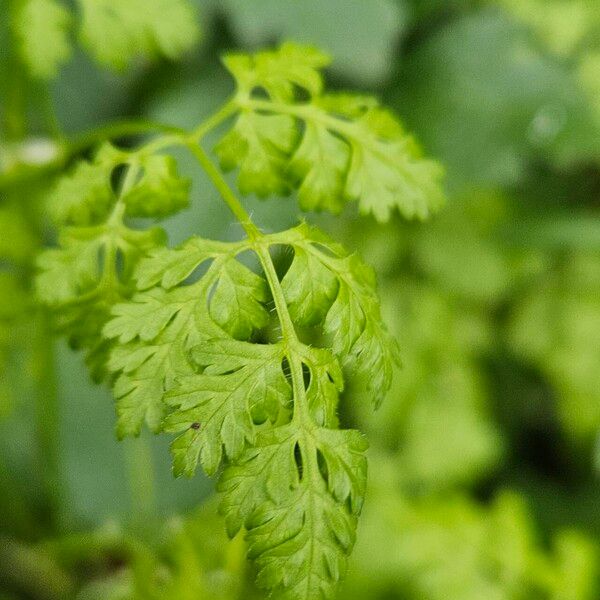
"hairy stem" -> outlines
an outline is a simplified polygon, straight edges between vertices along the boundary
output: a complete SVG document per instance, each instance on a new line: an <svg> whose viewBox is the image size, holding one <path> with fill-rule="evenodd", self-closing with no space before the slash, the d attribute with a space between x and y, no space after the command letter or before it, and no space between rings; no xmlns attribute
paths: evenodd
<svg viewBox="0 0 600 600"><path fill-rule="evenodd" d="M197 144L207 133L215 128L239 110L238 104L235 99L232 99L227 102L216 112L196 127L189 136L190 141L195 141Z"/></svg>
<svg viewBox="0 0 600 600"><path fill-rule="evenodd" d="M202 147L190 140L186 145L194 155L200 165L206 173L219 193L250 239L255 240L259 239L262 235L241 203L231 189L222 175Z"/></svg>
<svg viewBox="0 0 600 600"><path fill-rule="evenodd" d="M226 181L222 174L202 148L193 142L187 145L197 159L200 165L207 174L229 208L246 232L258 257L274 299L275 307L281 328L282 339L289 363L294 397L294 409L293 418L295 422L308 432L312 427L312 421L310 416L304 381L302 362L297 351L301 343L298 337L289 312L281 284L277 275L275 267L263 234L253 222L245 209Z"/></svg>

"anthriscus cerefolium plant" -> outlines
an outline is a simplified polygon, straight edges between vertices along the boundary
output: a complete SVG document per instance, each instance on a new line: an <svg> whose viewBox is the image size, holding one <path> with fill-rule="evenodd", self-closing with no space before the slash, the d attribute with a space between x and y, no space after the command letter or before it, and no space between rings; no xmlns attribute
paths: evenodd
<svg viewBox="0 0 600 600"><path fill-rule="evenodd" d="M361 432L339 428L337 405L347 375L362 383L377 407L390 385L398 349L381 320L374 273L361 259L306 222L284 232L262 233L224 177L223 171L236 170L238 192L263 197L296 192L302 210L340 212L348 202L357 202L359 211L386 222L395 209L408 218L425 218L442 204L439 165L422 157L417 146L392 114L367 95L324 93L322 71L329 57L313 48L287 43L272 51L227 55L222 61L236 81L236 92L218 111L192 131L172 129L131 151L104 144L90 161L79 162L55 187L48 202L59 231L59 246L45 251L39 259L38 294L54 313L57 327L85 352L94 378L111 380L116 400L118 437L138 435L145 424L151 431L176 434L172 446L174 474L192 476L199 464L209 476L218 473L222 512L231 537L245 529L249 559L255 562L258 584L283 599L331 598L353 545L366 482L366 441ZM180 145L191 152L245 232L245 238L230 242L192 237L176 248L167 247L164 231L157 227L142 229L130 226L129 217L162 219L187 207L190 182L180 176L169 150ZM220 169L200 143L208 131L228 127L214 148ZM273 259L280 250L294 254L289 269L282 275Z"/></svg>

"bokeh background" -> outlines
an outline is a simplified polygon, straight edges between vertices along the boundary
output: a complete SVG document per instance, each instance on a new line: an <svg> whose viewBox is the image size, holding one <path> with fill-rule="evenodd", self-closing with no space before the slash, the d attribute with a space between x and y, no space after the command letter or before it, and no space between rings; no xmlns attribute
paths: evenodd
<svg viewBox="0 0 600 600"><path fill-rule="evenodd" d="M386 320L400 341L404 365L378 414L351 386L342 407L344 424L366 430L371 443L369 490L348 577L339 595L346 600L591 600L600 599L600 219L600 0L195 0L203 39L181 62L142 61L118 74L99 68L79 50L47 89L28 89L28 117L21 144L36 139L38 151L57 129L75 135L117 118L149 118L190 128L227 98L233 84L219 64L218 55L231 48L253 49L285 39L314 43L335 58L327 76L332 88L374 92L393 108L427 152L445 165L448 201L444 210L428 222L407 224L398 217L383 228L349 210L342 218L308 216L376 267ZM243 600L262 597L251 586L242 540L226 541L209 479L173 480L167 441L144 434L139 440L115 441L113 402L108 388L91 383L81 356L54 337L30 290L35 254L53 237L40 208L51 177L20 165L13 141L0 132L0 599L156 600ZM182 154L179 167L194 180L192 208L166 223L173 244L195 233L222 239L238 235L230 216L202 174ZM291 199L249 200L256 221L269 231L289 227L300 215ZM5 4L0 3L0 112L12 96Z"/></svg>

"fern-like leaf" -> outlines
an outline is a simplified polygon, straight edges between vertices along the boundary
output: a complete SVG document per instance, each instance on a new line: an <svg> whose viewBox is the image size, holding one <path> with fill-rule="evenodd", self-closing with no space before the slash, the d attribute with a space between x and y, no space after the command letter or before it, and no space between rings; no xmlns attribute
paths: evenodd
<svg viewBox="0 0 600 600"><path fill-rule="evenodd" d="M284 43L278 50L260 52L252 56L234 55L225 58L224 63L236 80L237 92L235 100L241 110L233 129L224 136L215 149L224 170L239 168L238 184L242 193L255 193L260 196L287 193L292 186L299 188L299 200L303 210L326 210L339 213L347 201L357 200L361 214L372 214L378 221L387 222L395 208L406 217L423 219L442 205L443 197L440 182L442 171L437 163L423 157L413 138L406 133L397 119L388 111L380 107L374 98L345 94L324 96L321 70L328 62L327 57L312 47Z"/></svg>
<svg viewBox="0 0 600 600"><path fill-rule="evenodd" d="M112 0L78 0L82 15L82 22L80 36L83 43L99 63L121 70L128 66L134 58L139 56L149 58L158 53L170 58L175 58L188 49L198 40L199 32L196 17L190 4L185 0L129 0L125 2L116 2Z"/></svg>
<svg viewBox="0 0 600 600"><path fill-rule="evenodd" d="M110 344L101 335L102 328L109 319L111 308L117 303L130 297L134 289L132 274L139 260L152 249L165 243L165 235L161 228L154 227L144 230L131 229L123 221L123 214L129 210L131 198L148 195L148 178L142 168L150 162L162 161L164 157L129 154L107 145L99 150L91 162L83 161L77 164L73 171L60 179L48 197L48 208L60 230L58 247L45 250L38 258L39 273L36 280L37 297L52 309L57 330L68 337L73 347L86 349L88 362L95 378L104 378ZM129 181L126 188L116 192L113 188L112 179L115 169L121 165L142 175ZM167 206L184 204L183 192L188 190L188 182L179 179L172 164L169 170L170 189L178 186L180 197L177 201L169 200ZM151 205L136 214L155 214ZM159 213L166 214L163 200Z"/></svg>
<svg viewBox="0 0 600 600"><path fill-rule="evenodd" d="M139 291L130 302L115 306L112 319L104 328L105 337L119 340L110 360L110 368L118 374L115 386L120 434L137 434L145 420L154 429L180 434L172 443L175 474L192 476L199 463L209 475L226 466L220 485L229 533L233 535L243 526L248 531L249 555L257 563L259 584L287 599L329 598L343 572L352 547L366 479L365 441L357 431L338 430L337 408L343 384L342 363L367 380L375 398L382 397L390 383L395 345L381 324L373 274L356 256L350 256L317 230L302 224L294 230L229 244L194 238L174 250L157 249L139 263L136 273ZM294 250L294 259L283 279L272 280L264 251L278 246ZM288 318L293 326L321 328L323 346L307 346L287 329L279 340L275 319L283 329ZM241 263L240 253L254 251L264 271L256 274ZM273 296L276 314L267 310Z"/></svg>

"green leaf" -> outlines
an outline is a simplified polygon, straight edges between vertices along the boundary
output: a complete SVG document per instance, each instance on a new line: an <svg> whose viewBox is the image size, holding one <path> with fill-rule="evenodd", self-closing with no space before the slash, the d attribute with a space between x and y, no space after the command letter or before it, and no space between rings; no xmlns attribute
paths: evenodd
<svg viewBox="0 0 600 600"><path fill-rule="evenodd" d="M312 254L300 247L294 247L294 260L282 281L282 286L292 319L300 325L316 325L322 323L338 292L338 281L335 275Z"/></svg>
<svg viewBox="0 0 600 600"><path fill-rule="evenodd" d="M101 236L101 229L81 228L64 230L59 241L61 247L54 249L48 249L40 255L37 262L40 272L36 281L37 293L47 304L59 306L61 303L75 300L96 286L100 276L99 254L103 246L103 240Z"/></svg>
<svg viewBox="0 0 600 600"><path fill-rule="evenodd" d="M323 82L320 70L331 61L328 56L314 47L290 42L286 42L274 50L262 51L253 55L239 54L229 54L224 57L223 62L235 79L240 92L248 94L258 87L263 89L274 99L284 101L293 101L297 87L314 96L318 95L322 89Z"/></svg>
<svg viewBox="0 0 600 600"><path fill-rule="evenodd" d="M234 126L220 141L214 149L220 161L221 167L227 171L239 167L238 186L243 194L256 193L260 198L273 194L284 195L290 192L290 185L285 175L286 159L294 147L298 135L294 121L291 117L283 115L267 116L244 110L238 117Z"/></svg>
<svg viewBox="0 0 600 600"><path fill-rule="evenodd" d="M248 244L244 242L236 243L226 243L193 236L177 248L158 247L150 251L145 259L141 260L136 270L136 281L138 289L143 290L158 285L164 288L169 289L183 282L203 263L209 259L224 255L233 255L248 248Z"/></svg>
<svg viewBox="0 0 600 600"><path fill-rule="evenodd" d="M229 460L238 458L247 443L253 444L255 437L254 423L277 419L280 409L285 407L291 398L291 390L282 369L284 353L279 344L262 345L226 340L215 340L203 343L195 348L192 353L195 362L205 368L203 373L180 378L177 387L167 395L167 402L176 409L165 421L165 430L172 432L185 432L172 443L175 475L193 476L199 458L207 474L214 474L220 464L223 447Z"/></svg>
<svg viewBox="0 0 600 600"><path fill-rule="evenodd" d="M269 314L264 304L269 298L267 283L264 278L257 275L234 259L230 259L222 265L217 284L210 305L210 314L214 321L229 333L234 338L244 340L249 339L253 332L266 326L269 321Z"/></svg>
<svg viewBox="0 0 600 600"><path fill-rule="evenodd" d="M127 215L135 217L144 217L163 218L188 207L191 181L178 175L176 162L174 158L166 155L150 155L141 157L140 162L143 172L139 180L123 198L126 208Z"/></svg>
<svg viewBox="0 0 600 600"><path fill-rule="evenodd" d="M137 57L150 58L158 54L173 60L189 49L197 42L199 35L196 15L187 0L129 0L125 2L115 2L111 0L78 0L82 14L81 40L97 61L104 65L120 70L124 69Z"/></svg>
<svg viewBox="0 0 600 600"><path fill-rule="evenodd" d="M325 317L324 329L331 336L332 350L358 379L362 379L373 394L375 405L379 404L391 384L394 363L398 361L398 350L396 342L389 334L382 323L374 273L371 269L356 256L340 256L340 248L327 242L321 235L314 236L309 228L302 226L294 230L299 238L292 241L296 254L291 269L295 274L302 270L312 272L317 275L302 277L291 284L291 278L284 282L283 288L291 311L295 311L306 322L307 315L312 319ZM337 284L337 293L333 295L332 278ZM304 264L309 259L311 266L308 270ZM303 302L301 309L297 308L299 298Z"/></svg>
<svg viewBox="0 0 600 600"><path fill-rule="evenodd" d="M159 431L166 412L163 396L175 383L177 377L194 372L187 356L188 350L200 341L200 320L206 321L207 288L212 281L213 273L208 274L196 284L167 291L160 288L153 288L134 296L131 302L116 305L112 311L113 317L104 327L103 334L108 339L118 338L119 342L112 353L108 365L109 370L118 375L114 385L114 392L117 403L117 432L120 437L139 434L144 421L152 431Z"/></svg>
<svg viewBox="0 0 600 600"><path fill-rule="evenodd" d="M316 428L309 433L299 433L294 426L288 425L259 435L256 445L245 452L240 461L225 470L218 487L223 495L222 509L226 516L229 534L233 536L242 525L246 526L249 557L255 561L258 569L257 584L270 590L279 597L291 600L331 597L336 584L346 569L346 558L354 543L356 517L362 504L366 476L365 441L356 431L340 431ZM318 460L323 460L324 471L318 472Z"/></svg>
<svg viewBox="0 0 600 600"><path fill-rule="evenodd" d="M235 98L240 113L233 127L216 146L215 150L225 170L239 168L238 186L243 194L254 193L260 196L287 194L291 187L298 187L300 206L305 210L340 212L347 201L357 201L361 214L371 214L380 222L388 221L395 209L407 218L426 218L443 204L444 198L440 183L443 173L439 163L424 158L417 144L390 112L380 107L374 98L347 94L323 95L320 69L324 65L310 47L284 44L277 50L250 55L227 56L225 63L236 79L238 92ZM288 57L299 65L296 71L287 64ZM303 64L297 56L306 58Z"/></svg>
<svg viewBox="0 0 600 600"><path fill-rule="evenodd" d="M302 353L302 360L308 368L310 375L310 379L306 394L306 398L312 418L317 424L329 427L339 427L339 422L337 413L339 398L339 394L344 390L344 380L341 367L338 360L329 349L312 347Z"/></svg>
<svg viewBox="0 0 600 600"><path fill-rule="evenodd" d="M95 380L101 380L105 374L105 365L110 347L102 338L101 333L103 327L110 317L110 309L115 303L123 300L131 294L132 288L129 278L140 256L149 249L164 241L164 232L156 228L145 231L130 230L124 227L116 231L109 223L90 227L66 228L61 232L58 248L50 248L41 253L37 260L36 295L41 301L52 309L55 327L58 332L67 336L72 347L86 350L88 362Z"/></svg>
<svg viewBox="0 0 600 600"><path fill-rule="evenodd" d="M137 434L145 421L153 430L178 433L171 447L175 475L192 476L199 463L209 475L225 467L220 486L229 534L246 527L250 558L256 562L259 584L283 599L304 600L317 597L330 598L343 572L354 541L357 516L361 509L366 479L365 440L357 431L338 430L338 402L344 383L340 359L367 381L375 400L380 400L390 384L395 345L381 324L373 272L318 231L303 224L296 229L260 238L265 250L274 245L293 249L295 257L282 282L259 276L237 260L240 253L254 249L264 269L264 255L256 249L257 240L227 244L193 238L175 250L156 249L138 264L138 287L145 288L128 301L113 308L113 318L104 328L105 338L119 340L108 365L117 376L115 384L119 435ZM288 307L277 305L281 326L287 318L296 326L320 326L325 336L325 347L307 346L286 330L281 340L271 338L277 329L265 327L271 320L264 303L274 295L287 301ZM246 342L262 327L266 343Z"/></svg>
<svg viewBox="0 0 600 600"><path fill-rule="evenodd" d="M52 309L54 323L57 331L66 335L73 347L85 349L94 378L100 380L105 376L105 366L111 346L101 335L104 324L109 320L111 306L130 297L134 289L132 274L139 260L151 249L164 243L165 235L162 229L133 230L126 226L120 217L118 200L113 191L111 179L115 166L128 161L127 154L107 145L99 151L93 162L80 162L72 173L61 179L51 193L48 202L50 211L61 228L57 248L48 248L38 258L36 284L37 297Z"/></svg>
<svg viewBox="0 0 600 600"><path fill-rule="evenodd" d="M11 23L21 57L32 76L42 79L50 79L56 76L61 65L70 57L71 49L68 37L68 30L71 24L71 17L69 11L54 0L23 0L16 3Z"/></svg>
<svg viewBox="0 0 600 600"><path fill-rule="evenodd" d="M114 390L117 399L118 435L138 435L144 422L154 431L160 430L166 411L164 396L184 375L191 375L196 371L189 359L189 350L204 340L226 337L227 333L241 337L250 337L256 328L263 326L268 319L268 314L260 302L266 295L265 281L232 258L244 247L240 243L227 244L194 238L177 249L172 250L158 249L140 263L138 287L147 287L148 283L164 282L169 289L151 286L135 295L130 302L117 305L113 310L113 319L104 326L103 335L109 339L118 339L119 343L112 354L109 364L110 370L118 375ZM210 259L208 270L194 283L175 287Z"/></svg>
<svg viewBox="0 0 600 600"><path fill-rule="evenodd" d="M304 211L319 210L327 210L335 214L340 213L344 206L344 193L345 181L350 155L350 150L347 144L324 127L309 121L306 125L302 140L292 158L288 168L291 175L299 183L298 194L300 206Z"/></svg>
<svg viewBox="0 0 600 600"><path fill-rule="evenodd" d="M440 208L443 203L443 195L438 182L443 172L439 164L429 160L423 160L415 150L413 140L409 138L385 141L375 140L366 137L351 141L352 156L346 182L346 193L349 198L357 200L361 214L372 214L380 222L386 222L390 219L393 209L397 209L407 218L426 219L431 212Z"/></svg>
<svg viewBox="0 0 600 600"><path fill-rule="evenodd" d="M98 151L93 161L81 161L77 163L70 173L61 177L48 196L47 201L48 209L55 223L62 225L88 225L97 223L105 219L116 200L111 184L111 175L116 166L122 161L124 155L108 143Z"/></svg>

